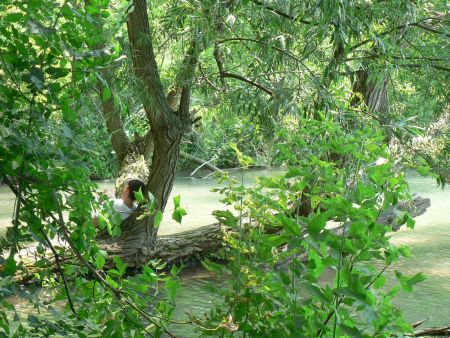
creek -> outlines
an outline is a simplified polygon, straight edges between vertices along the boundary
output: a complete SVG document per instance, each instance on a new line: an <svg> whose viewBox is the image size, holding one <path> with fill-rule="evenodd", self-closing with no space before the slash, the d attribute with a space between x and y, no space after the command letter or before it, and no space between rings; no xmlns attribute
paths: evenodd
<svg viewBox="0 0 450 338"><path fill-rule="evenodd" d="M395 300L395 304L401 308L407 320L412 323L424 319L428 319L423 327L450 325L450 192L448 187L444 190L438 188L432 179L422 177L415 173L410 172L407 176L411 191L431 199L431 206L424 215L417 217L415 229L403 229L392 234L392 243L396 245L408 245L413 256L403 259L386 270L387 286L396 283L395 270L399 270L405 274L412 275L422 271L428 279L414 287L413 293L401 293ZM211 215L211 211L224 207L220 202L221 195L210 191L218 185L214 178L203 179L186 177L181 174L176 180L172 195L181 195L181 205L187 210L188 215L184 217L181 225L172 220L173 200L169 201L159 233L168 234L183 231L215 222L215 218ZM178 291L176 315L176 319L186 319L186 310L198 316L207 311L217 300L212 290L225 286L227 282L218 280L202 268L189 268L182 274L182 288ZM4 235L6 226L10 224L14 203L14 197L7 187L0 186L0 236ZM244 184L249 185L255 177L279 174L280 170L252 170L245 174ZM197 337L191 328L180 326L174 326L172 331L181 337ZM109 195L113 195L114 187L113 182L98 182L99 190L107 190ZM18 306L24 314L31 310L28 304L19 303Z"/></svg>

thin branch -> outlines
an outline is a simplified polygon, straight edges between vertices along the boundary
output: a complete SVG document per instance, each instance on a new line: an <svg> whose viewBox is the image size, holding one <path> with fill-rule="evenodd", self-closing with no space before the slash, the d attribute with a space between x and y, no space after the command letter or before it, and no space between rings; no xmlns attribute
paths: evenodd
<svg viewBox="0 0 450 338"><path fill-rule="evenodd" d="M56 265L60 275L63 281L64 286L67 296L70 308L72 312L75 316L79 317L75 309L73 301L70 294L66 278L60 263L60 258L47 235L43 230L41 227L40 232L45 239L46 242L48 247L49 247L53 254L55 258Z"/></svg>
<svg viewBox="0 0 450 338"><path fill-rule="evenodd" d="M257 0L252 0L252 2L280 16L289 20L294 21L300 22L306 24L310 24L313 22L297 17L296 17L281 11L269 5L268 5L261 1Z"/></svg>
<svg viewBox="0 0 450 338"><path fill-rule="evenodd" d="M273 97L274 95L273 91L272 91L264 86L249 79L243 76L225 71L221 73L221 76L225 78L227 77L229 78L233 78L247 83L265 92L271 96Z"/></svg>
<svg viewBox="0 0 450 338"><path fill-rule="evenodd" d="M417 68L425 67L429 67L444 71L449 72L450 72L450 68L445 67L443 66L431 64L415 64L409 63L407 64L399 64L398 66L404 67Z"/></svg>
<svg viewBox="0 0 450 338"><path fill-rule="evenodd" d="M416 24L415 26L425 30L429 31L433 33L442 35L448 37L450 37L450 34L443 32L442 32L431 27L420 24Z"/></svg>
<svg viewBox="0 0 450 338"><path fill-rule="evenodd" d="M399 25L395 27L382 32L378 34L374 34L378 37L381 37L389 34L398 30L403 29L410 27L410 26L415 27L423 28L424 27L420 27L420 23L430 20L445 20L441 17L428 17L420 20L416 22ZM370 38L370 39L363 40L362 42L358 43L350 48L348 52L351 52L360 47L374 40Z"/></svg>
<svg viewBox="0 0 450 338"><path fill-rule="evenodd" d="M208 78L204 72L203 68L200 62L199 64L199 69L202 76L201 78L198 78L198 80L205 80L208 85L211 86L214 90L219 91L221 90L211 82Z"/></svg>

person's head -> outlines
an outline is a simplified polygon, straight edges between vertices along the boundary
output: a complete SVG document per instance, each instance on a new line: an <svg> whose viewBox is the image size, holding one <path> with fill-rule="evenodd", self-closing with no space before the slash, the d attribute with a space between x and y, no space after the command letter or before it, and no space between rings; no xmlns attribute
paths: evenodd
<svg viewBox="0 0 450 338"><path fill-rule="evenodd" d="M135 192L141 191L144 195L145 197L145 183L138 179L131 179L124 188L122 192L121 196L124 200L129 198L132 202L136 200Z"/></svg>

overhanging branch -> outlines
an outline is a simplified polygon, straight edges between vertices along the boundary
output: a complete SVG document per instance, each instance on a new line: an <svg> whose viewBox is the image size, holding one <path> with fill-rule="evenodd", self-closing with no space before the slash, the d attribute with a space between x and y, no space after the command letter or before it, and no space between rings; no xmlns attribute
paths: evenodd
<svg viewBox="0 0 450 338"><path fill-rule="evenodd" d="M253 3L262 7L269 11L270 11L280 16L289 20L294 21L300 22L306 24L311 24L312 22L286 13L271 6L266 4L262 1L256 0L252 0Z"/></svg>
<svg viewBox="0 0 450 338"><path fill-rule="evenodd" d="M436 17L430 17L424 18L416 22L412 23L408 23L400 25L397 26L375 35L378 37L381 37L389 34L396 31L410 27L418 27L424 29L425 26L421 25L422 22L433 20L437 21L444 20L442 16L438 16ZM350 48L349 52L351 52L360 47L374 40L372 39L367 39L358 43ZM449 35L445 33L441 33L447 36ZM426 27L429 29L426 29L430 31L430 27Z"/></svg>
<svg viewBox="0 0 450 338"><path fill-rule="evenodd" d="M193 40L185 58L183 62L182 67L179 74L179 85L181 88L181 95L179 107L178 112L182 120L184 125L189 124L190 118L190 114L189 110L190 102L191 89L195 72L198 62L200 50L200 45L199 36L196 35Z"/></svg>
<svg viewBox="0 0 450 338"><path fill-rule="evenodd" d="M271 90L260 84L243 76L236 74L224 71L225 72L221 72L221 76L225 78L227 77L229 78L233 78L247 83L265 92L271 96L274 96L274 94Z"/></svg>

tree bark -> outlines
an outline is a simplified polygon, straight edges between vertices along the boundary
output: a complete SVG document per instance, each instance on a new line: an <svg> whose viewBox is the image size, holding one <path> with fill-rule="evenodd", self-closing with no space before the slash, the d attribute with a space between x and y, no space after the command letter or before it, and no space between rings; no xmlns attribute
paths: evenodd
<svg viewBox="0 0 450 338"><path fill-rule="evenodd" d="M196 37L183 62L177 78L178 83L173 95L166 96L160 78L152 43L152 38L147 11L147 2L143 0L133 0L133 10L128 15L127 27L134 72L142 87L141 95L144 109L151 128L151 136L153 140L153 152L149 178L146 184L146 189L154 196L158 203L158 210L163 211L166 205L174 183L176 168L180 153L180 143L184 132L188 129L190 122L190 88L192 84L192 79L198 60L198 53L197 40ZM157 245L157 230L154 226L154 216L139 219L134 215L126 220L122 226L122 234L119 239L109 240L105 243L121 249L123 257L131 258L139 255L143 252L153 252ZM172 99L180 93L179 105L178 110L173 109L178 99Z"/></svg>
<svg viewBox="0 0 450 338"><path fill-rule="evenodd" d="M365 69L361 69L356 72L353 87L353 92L360 93L363 97L369 113L374 117L382 124L389 124L388 112L389 110L388 89L388 80L386 76L377 81L369 78L369 71ZM352 100L352 104L358 104L360 100L357 96Z"/></svg>
<svg viewBox="0 0 450 338"><path fill-rule="evenodd" d="M104 70L99 72L105 82L105 83L98 79L97 87L102 105L103 110L102 110L108 132L111 138L111 143L116 153L118 159L119 165L122 165L130 147L130 141L124 131L119 109L114 103L114 94L108 84L111 84L111 76L108 70ZM105 91L111 93L109 98L105 99Z"/></svg>
<svg viewBox="0 0 450 338"><path fill-rule="evenodd" d="M158 259L170 263L177 263L186 260L196 259L203 257L208 254L216 252L223 246L223 239L224 229L218 222L191 230L179 233L158 237L157 245L153 246L146 242L142 242L139 236L128 238L126 242L109 240L100 242L102 249L107 251L109 255L115 255L119 256L131 266L136 267L142 266L152 259Z"/></svg>

